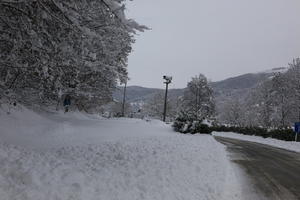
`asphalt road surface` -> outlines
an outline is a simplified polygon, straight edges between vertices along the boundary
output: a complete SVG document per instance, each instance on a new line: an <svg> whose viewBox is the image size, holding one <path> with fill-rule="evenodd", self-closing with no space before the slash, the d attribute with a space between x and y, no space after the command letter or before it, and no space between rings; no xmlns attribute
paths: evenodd
<svg viewBox="0 0 300 200"><path fill-rule="evenodd" d="M277 148L266 145L245 141L220 137L215 137L216 140L226 145L230 154L231 160L241 166L248 175L255 188L260 191L266 199L277 200L300 200L300 154L298 153Z"/></svg>

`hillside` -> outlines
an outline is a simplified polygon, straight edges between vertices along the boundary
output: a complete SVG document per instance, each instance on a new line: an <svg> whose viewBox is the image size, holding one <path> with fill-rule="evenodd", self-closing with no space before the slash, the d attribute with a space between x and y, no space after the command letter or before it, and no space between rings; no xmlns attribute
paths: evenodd
<svg viewBox="0 0 300 200"><path fill-rule="evenodd" d="M143 102L152 97L157 93L159 92L163 92L165 91L164 89L152 88L147 88L139 86L129 86L127 87L126 98L127 102L131 103L142 102ZM175 98L181 96L183 93L184 89L170 89L168 93L168 96L171 98ZM123 87L118 87L116 91L115 91L113 95L114 99L118 101L122 101L123 95Z"/></svg>
<svg viewBox="0 0 300 200"><path fill-rule="evenodd" d="M273 69L256 73L249 73L234 77L229 78L221 81L213 82L211 84L214 91L215 92L216 104L221 104L228 99L235 98L243 98L249 93L250 89L254 87L261 82L268 79L278 72L282 72L286 70L285 68L275 68ZM164 92L164 89L151 88L147 88L139 86L127 86L127 96L126 98L128 103L144 102L154 96L158 92ZM184 89L169 89L169 98L175 98L183 95ZM118 101L122 101L123 93L123 87L119 87L114 93L114 98Z"/></svg>

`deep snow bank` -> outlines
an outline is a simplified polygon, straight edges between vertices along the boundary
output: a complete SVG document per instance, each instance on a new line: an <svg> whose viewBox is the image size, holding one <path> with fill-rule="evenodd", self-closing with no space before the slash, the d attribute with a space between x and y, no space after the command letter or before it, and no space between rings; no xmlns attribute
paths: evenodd
<svg viewBox="0 0 300 200"><path fill-rule="evenodd" d="M255 142L265 144L276 147L286 149L291 151L300 152L300 142L293 142L285 141L269 138L264 138L257 136L252 136L235 133L229 132L213 132L213 135L217 136L226 137L230 138L243 140Z"/></svg>
<svg viewBox="0 0 300 200"><path fill-rule="evenodd" d="M69 199L96 200L102 199L127 200L156 199L160 200L189 199L242 199L238 192L236 179L223 147L210 136L206 135L183 135L172 132L170 127L158 121L147 122L135 119L102 119L96 116L77 113L69 113L37 114L31 111L24 109L9 115L1 113L0 118L0 198L4 200L16 199L25 200L46 200L50 199L63 200Z"/></svg>

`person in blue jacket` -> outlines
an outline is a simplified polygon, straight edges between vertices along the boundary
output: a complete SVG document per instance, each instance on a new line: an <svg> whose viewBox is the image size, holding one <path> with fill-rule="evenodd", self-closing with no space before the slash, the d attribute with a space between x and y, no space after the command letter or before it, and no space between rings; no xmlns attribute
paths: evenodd
<svg viewBox="0 0 300 200"><path fill-rule="evenodd" d="M69 107L71 104L71 99L70 95L66 95L66 96L63 103L65 108L65 112L68 112L69 111Z"/></svg>

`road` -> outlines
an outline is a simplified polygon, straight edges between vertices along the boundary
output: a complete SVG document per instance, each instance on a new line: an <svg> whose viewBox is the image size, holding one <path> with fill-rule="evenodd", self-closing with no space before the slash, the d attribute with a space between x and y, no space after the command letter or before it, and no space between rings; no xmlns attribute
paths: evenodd
<svg viewBox="0 0 300 200"><path fill-rule="evenodd" d="M300 200L300 154L293 152L261 144L233 139L219 137L215 137L216 140L226 145L230 154L231 160L241 166L250 178L255 188L263 194L265 199L278 200Z"/></svg>

